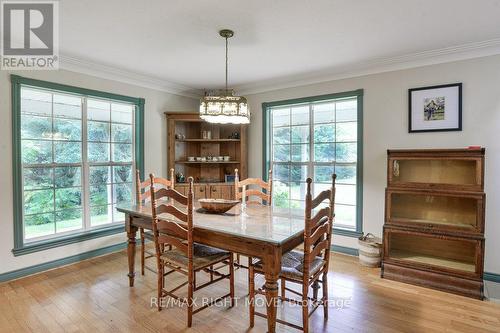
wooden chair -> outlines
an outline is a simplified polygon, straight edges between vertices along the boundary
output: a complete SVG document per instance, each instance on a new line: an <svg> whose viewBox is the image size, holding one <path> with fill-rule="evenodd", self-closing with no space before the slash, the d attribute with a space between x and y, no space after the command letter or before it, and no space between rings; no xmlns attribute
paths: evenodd
<svg viewBox="0 0 500 333"><path fill-rule="evenodd" d="M238 169L235 169L235 200L241 200L247 204L257 204L271 206L272 202L272 170L269 170L267 183L261 179L257 178L248 178L242 181L239 180ZM245 266L240 263L240 254L236 254L236 261L235 266L248 269L248 266ZM243 198L243 193L245 193L245 198ZM247 259L251 261L252 257ZM253 199L257 196L257 200Z"/></svg>
<svg viewBox="0 0 500 333"><path fill-rule="evenodd" d="M141 247L141 274L144 275L146 269L156 274L156 270L146 265L146 261L147 259L155 257L155 251L150 251L145 248L145 243L146 239L153 242L153 232L145 231L144 228L140 228ZM143 205L151 199L151 194L150 187L151 183L149 178L142 182L141 183L140 176L140 171L136 169L136 205ZM156 177L155 180L156 184L163 186L167 188L174 188L175 183L174 182L174 170L173 167L170 171L170 180L164 178Z"/></svg>
<svg viewBox="0 0 500 333"><path fill-rule="evenodd" d="M277 319L277 322L308 332L309 317L319 306L323 304L325 321L328 317L328 286L327 282L334 212L335 190L335 183L336 175L332 174L332 189L323 191L313 199L311 193L312 178L307 178L307 191L305 203L304 251L292 250L282 256L282 266L280 276L281 282L281 300L291 302L302 306L302 326ZM265 294L264 290L260 288L255 291L255 274L264 274L262 262L250 263L249 273L250 277L250 326L254 327L254 315L265 317L267 315L255 312L255 294ZM302 294L285 286L286 281L302 285ZM300 300L287 298L285 293L287 291L300 296ZM322 284L323 297L318 301L319 283ZM309 297L309 289L311 285L313 290L313 297ZM328 203L326 207L317 207L324 203ZM312 301L312 311L309 313L309 306ZM317 209L316 214L312 217L313 209Z"/></svg>
<svg viewBox="0 0 500 333"><path fill-rule="evenodd" d="M192 327L192 315L229 297L232 308L234 300L234 277L233 254L223 250L195 243L193 239L193 178L189 177L188 181L189 185L187 197L170 188L155 189L156 180L151 173L150 177L151 185L151 206L153 222L153 231L158 270L158 311L162 309L162 298L168 296L187 305L188 311L188 327ZM194 292L219 281L223 279L229 279L230 284L229 293L194 309ZM172 272L178 272L187 276L187 281L170 290L165 289L165 277ZM202 271L210 273L210 281L196 286L196 273ZM188 295L186 299L182 299L173 293L188 284ZM213 269L215 264L225 264L221 267L229 266L229 273L225 274ZM186 207L185 211L178 208L179 204ZM170 268L171 272L165 272L165 268ZM165 197L170 200L159 200ZM168 244L171 248L164 246Z"/></svg>
<svg viewBox="0 0 500 333"><path fill-rule="evenodd" d="M268 179L268 183L259 178L248 178L244 180L240 181L239 178L238 169L235 169L235 199L244 201L248 204L252 204L271 205L272 201L272 170L269 170ZM245 198L243 198L243 192L245 192ZM257 200L253 199L253 197L257 197ZM255 186L256 188L252 188Z"/></svg>

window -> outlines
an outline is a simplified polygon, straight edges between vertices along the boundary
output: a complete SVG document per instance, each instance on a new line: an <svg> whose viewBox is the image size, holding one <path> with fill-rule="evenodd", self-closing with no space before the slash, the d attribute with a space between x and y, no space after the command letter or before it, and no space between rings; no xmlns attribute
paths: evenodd
<svg viewBox="0 0 500 333"><path fill-rule="evenodd" d="M56 246L62 238L66 244L73 235L76 241L123 230L124 215L116 211L116 204L132 201L135 168L142 169L142 115L144 100L12 76L13 94L14 167L16 212L15 225L15 254L31 247L36 248L42 245Z"/></svg>
<svg viewBox="0 0 500 333"><path fill-rule="evenodd" d="M361 231L362 203L362 90L353 92L263 104L265 117L264 128L266 141L264 143L264 171L273 168L273 206L285 208L305 208L306 180L309 177L313 179L313 195L317 195L331 185L331 173L337 173L336 185L335 228L339 233L347 235L358 235Z"/></svg>

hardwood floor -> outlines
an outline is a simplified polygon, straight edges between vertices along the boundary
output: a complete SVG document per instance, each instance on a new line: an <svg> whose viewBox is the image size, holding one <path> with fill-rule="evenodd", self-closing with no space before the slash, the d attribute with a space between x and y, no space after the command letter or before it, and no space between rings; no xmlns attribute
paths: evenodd
<svg viewBox="0 0 500 333"><path fill-rule="evenodd" d="M266 320L257 317L255 329L248 330L248 308L245 304L247 289L247 270L237 270L236 295L242 297L235 308L213 307L194 315L192 330L186 327L187 309L176 307L167 308L160 312L151 304L151 297L156 296L156 279L153 273L146 271L146 277L138 275L133 289L128 287L126 252L123 251L10 282L0 284L0 332L186 332L266 332ZM320 308L311 316L311 332L500 332L500 305L492 302L475 300L379 278L379 269L370 269L359 266L356 258L334 253L331 259L331 275L329 279L331 306L329 321L323 321L323 312ZM195 293L198 297L219 295L221 289L228 290L227 282L221 282ZM288 305L280 309L278 315L300 323L301 310ZM278 324L277 332L299 332ZM336 306L343 301L347 301L343 309ZM198 275L198 283L205 281ZM167 280L167 286L175 283ZM184 279L177 275L174 279Z"/></svg>

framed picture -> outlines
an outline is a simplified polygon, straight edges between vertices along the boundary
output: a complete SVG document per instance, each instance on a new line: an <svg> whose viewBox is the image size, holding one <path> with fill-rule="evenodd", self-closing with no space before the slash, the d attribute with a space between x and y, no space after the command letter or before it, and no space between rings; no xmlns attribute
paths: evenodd
<svg viewBox="0 0 500 333"><path fill-rule="evenodd" d="M451 84L409 89L409 133L420 132L455 131L462 131L462 83Z"/></svg>
<svg viewBox="0 0 500 333"><path fill-rule="evenodd" d="M235 175L230 175L226 174L225 177L225 182L228 183L234 183L235 181Z"/></svg>

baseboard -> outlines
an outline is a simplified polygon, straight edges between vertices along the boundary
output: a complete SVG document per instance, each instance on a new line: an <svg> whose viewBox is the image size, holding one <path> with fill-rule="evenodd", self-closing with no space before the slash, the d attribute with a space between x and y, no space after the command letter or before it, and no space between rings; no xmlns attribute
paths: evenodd
<svg viewBox="0 0 500 333"><path fill-rule="evenodd" d="M341 253L353 256L358 256L359 254L358 249L342 246L336 245L332 245L332 251L335 252Z"/></svg>
<svg viewBox="0 0 500 333"><path fill-rule="evenodd" d="M122 250L127 247L127 242L121 243L94 250L71 256L36 265L0 274L0 282L3 282L31 275L62 266L78 262L84 260L103 255ZM332 245L332 251L358 257L358 249L337 245ZM500 274L485 272L484 275L484 280L500 283Z"/></svg>
<svg viewBox="0 0 500 333"><path fill-rule="evenodd" d="M0 282L3 282L23 277L59 267L62 266L78 262L87 259L107 254L121 250L127 248L127 242L117 244L113 245L90 251L67 257L59 259L12 271L0 274Z"/></svg>
<svg viewBox="0 0 500 333"><path fill-rule="evenodd" d="M500 283L500 274L485 272L484 275L484 280L489 281Z"/></svg>

